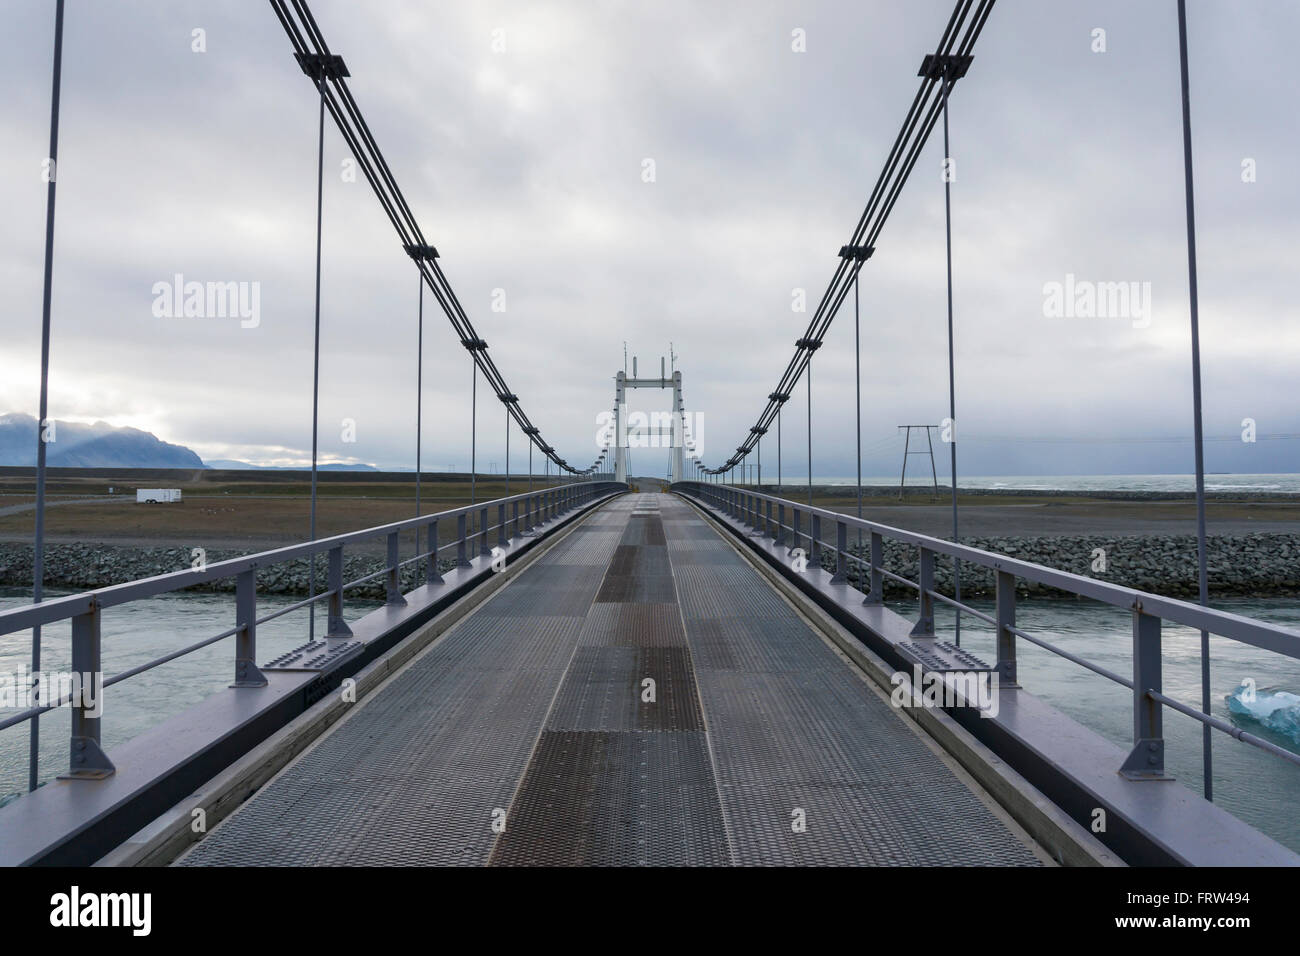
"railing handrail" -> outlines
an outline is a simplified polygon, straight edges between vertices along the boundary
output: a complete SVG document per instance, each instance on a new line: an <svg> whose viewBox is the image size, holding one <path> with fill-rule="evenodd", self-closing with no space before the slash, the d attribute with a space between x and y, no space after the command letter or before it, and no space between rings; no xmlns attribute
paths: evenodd
<svg viewBox="0 0 1300 956"><path fill-rule="evenodd" d="M675 483L716 490L729 490L796 509L801 513L814 515L952 557L996 571L1010 573L1020 578L1049 586L1126 610L1137 610L1149 615L1300 660L1300 631L1282 626L1077 574L872 521L756 491L748 487L692 481Z"/></svg>
<svg viewBox="0 0 1300 956"><path fill-rule="evenodd" d="M784 545L786 531L792 532L791 551L808 538L811 564L819 567L822 546L834 552L836 569L831 581L848 584L848 561L866 566L871 582L864 604L881 604L886 576L919 591L920 612L911 635L935 638L934 602L938 600L993 624L997 657L996 672L1010 684L1017 685L1016 640L1017 636L1130 689L1133 695L1134 747L1120 768L1121 775L1133 780L1165 780L1162 705L1299 766L1300 755L1174 700L1162 692L1163 651L1160 638L1164 619L1285 656L1300 658L1300 633L1291 629L1070 573L756 491L747 487L688 481L675 483L672 489L693 493L733 520L772 537L774 545ZM1020 577L1131 611L1133 622L1133 675L1131 680L1032 635L1015 625L1016 581ZM935 555L941 553L992 570L996 577L995 614L990 616L939 592L934 581ZM884 569L883 542L886 537L918 546L919 579L915 582ZM852 527L870 532L870 559L849 552L848 529ZM820 541L823 518L836 525L835 544ZM801 528L801 516L809 514L807 534ZM784 525L786 507L791 510L791 525ZM1203 749L1209 749L1208 732L1203 739Z"/></svg>
<svg viewBox="0 0 1300 956"><path fill-rule="evenodd" d="M516 495L494 499L368 528L211 563L199 569L185 569L85 591L15 608L0 611L0 636L74 617L94 609L102 609L235 576L241 573L328 551L341 545L424 527L435 521L471 514L493 506L508 504L553 492L616 483L605 481L594 481L553 485ZM455 545L440 545L440 551Z"/></svg>
<svg viewBox="0 0 1300 956"><path fill-rule="evenodd" d="M348 639L353 633L344 618L343 592L347 587L383 575L388 606L401 606L407 603L401 588L401 569L408 563L400 559L400 532L416 529L416 562L426 561L426 586L445 585L438 564L440 551L455 546L458 568L472 567L469 542L474 541L474 553L495 556L498 548L489 546L489 533L497 531L497 545L504 549L512 539L614 491L627 489L626 483L598 480L558 484L356 531L124 583L0 612L0 635L70 618L72 671L97 677L103 688L230 637L235 637L235 680L231 688L266 688L270 683L257 664L257 625L322 601L328 601L327 636ZM103 680L102 674L101 610L207 582L234 577L236 584L236 626ZM67 696L53 702L43 702L0 721L0 730L28 721L65 704L72 704L69 779L102 779L116 772L111 759L102 751L99 707L88 705L84 691L79 704ZM328 551L329 571L326 590L258 619L256 569ZM348 584L342 581L345 544L380 537L388 539L384 569ZM438 522L456 520L455 544L439 544ZM29 756L29 779L38 778L39 751L33 746ZM418 530L427 526L429 551L420 551ZM468 518L476 511L482 516L477 529L470 529ZM495 507L497 522L491 525L488 515Z"/></svg>

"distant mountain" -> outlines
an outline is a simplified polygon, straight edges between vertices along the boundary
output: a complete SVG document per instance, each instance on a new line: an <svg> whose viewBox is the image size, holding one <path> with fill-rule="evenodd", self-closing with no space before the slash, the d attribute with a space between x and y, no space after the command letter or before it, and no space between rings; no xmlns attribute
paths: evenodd
<svg viewBox="0 0 1300 956"><path fill-rule="evenodd" d="M230 470L280 470L299 471L310 470L310 466L263 466L237 460L213 459L204 463L209 469ZM377 468L368 464L338 463L322 463L318 465L318 471L354 471L377 472Z"/></svg>
<svg viewBox="0 0 1300 956"><path fill-rule="evenodd" d="M186 447L161 441L152 434L135 428L115 427L101 421L90 425L55 420L53 440L47 445L46 460L50 467L112 468L206 468L198 455ZM33 416L17 413L0 415L0 466L34 467L36 463L37 422Z"/></svg>

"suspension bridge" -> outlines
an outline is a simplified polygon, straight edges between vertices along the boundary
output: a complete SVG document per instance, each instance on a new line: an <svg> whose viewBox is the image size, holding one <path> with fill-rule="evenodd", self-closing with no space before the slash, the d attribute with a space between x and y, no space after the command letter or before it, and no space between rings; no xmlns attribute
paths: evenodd
<svg viewBox="0 0 1300 956"><path fill-rule="evenodd" d="M921 57L916 95L811 320L749 432L728 458L707 466L691 446L681 372L616 374L611 436L588 466L571 465L542 435L473 326L350 91L345 59L331 49L305 0L270 0L293 55L318 95L320 184L327 113L347 144L417 272L418 354L423 355L425 292L447 320L471 363L471 434L476 442L478 379L504 407L508 477L510 432L523 435L530 459L515 494L425 514L420 501L420 405L417 397L416 513L402 521L328 537L316 535L316 445L313 449L311 526L299 544L48 600L42 590L45 442L38 441L34 601L0 612L0 635L32 633L31 672L41 671L42 628L69 625L72 672L103 681L94 702L74 688L0 719L0 731L29 730L29 792L0 810L0 864L211 865L1297 865L1299 857L1213 802L1210 734L1294 764L1300 756L1213 715L1208 697L1209 635L1282 657L1300 658L1300 633L1211 608L1206 590L1198 353L1193 352L1202 600L1185 602L963 545L958 534L957 442L950 441L953 533L943 539L868 521L856 516L814 506L810 426L807 500L767 492L761 469L762 441L775 426L780 475L782 410L803 379L812 423L812 360L851 291L857 332L857 283L930 136L941 123L945 157L951 94L974 79L975 47L994 0L958 0L933 50ZM236 612L230 628L122 672L102 677L102 620L116 608L220 581L234 582ZM118 684L208 646L230 646L230 686L117 747L104 749L101 730ZM1017 623L1017 596L1031 583L1113 608L1132 617L1131 667L1122 673L1053 644ZM1131 693L1132 740L1120 747L1045 702L1021 679L1016 653L1027 644L1043 649ZM671 391L670 481L661 489L629 487L627 389ZM1172 626L1201 632L1202 703L1192 707L1165 688L1162 636ZM1197 721L1203 729L1204 792L1187 789L1167 772L1165 719ZM303 560L313 569L308 597L269 613L259 606L259 576ZM55 182L49 181L40 418L47 420ZM273 659L259 653L258 628L290 613L302 620L302 644ZM1185 19L1179 0L1193 328L1196 314ZM66 712L69 759L52 780L39 764L39 739ZM318 187L313 440L318 430L322 192ZM57 158L63 0L57 4L50 158ZM344 556L369 545L383 549L381 571L346 581ZM962 599L962 568L996 582L991 612ZM957 416L952 372L951 189L946 180L950 422ZM994 652L984 659L962 643L962 619L992 629ZM382 607L357 611L347 593L377 578L386 590ZM914 578L885 560L887 542L917 555ZM890 581L915 595L910 611L884 601ZM936 586L936 566L951 561L953 589ZM754 454L756 483L733 480ZM955 611L952 628L938 622L941 607Z"/></svg>

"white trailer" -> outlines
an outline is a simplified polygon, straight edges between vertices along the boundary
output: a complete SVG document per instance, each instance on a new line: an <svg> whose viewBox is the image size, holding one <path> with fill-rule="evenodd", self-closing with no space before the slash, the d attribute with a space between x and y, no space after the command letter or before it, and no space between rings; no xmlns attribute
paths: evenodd
<svg viewBox="0 0 1300 956"><path fill-rule="evenodd" d="M137 503L173 503L182 501L182 493L180 489L137 489Z"/></svg>

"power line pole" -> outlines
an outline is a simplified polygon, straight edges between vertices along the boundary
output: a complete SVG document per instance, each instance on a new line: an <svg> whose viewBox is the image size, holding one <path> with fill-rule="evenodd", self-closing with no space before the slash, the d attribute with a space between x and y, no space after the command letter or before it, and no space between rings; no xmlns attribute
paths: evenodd
<svg viewBox="0 0 1300 956"><path fill-rule="evenodd" d="M927 424L899 424L896 428L905 430L905 447L902 468L900 479L899 500L903 500L907 459L909 455L928 454L931 463L934 486L934 497L938 497L937 474L930 430L940 426ZM910 452L910 430L915 429L924 429L927 437L928 452L919 451Z"/></svg>

